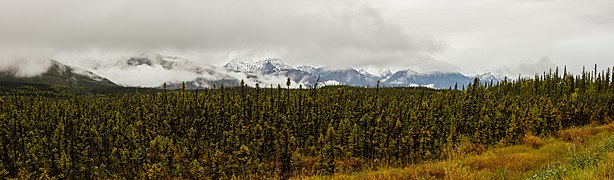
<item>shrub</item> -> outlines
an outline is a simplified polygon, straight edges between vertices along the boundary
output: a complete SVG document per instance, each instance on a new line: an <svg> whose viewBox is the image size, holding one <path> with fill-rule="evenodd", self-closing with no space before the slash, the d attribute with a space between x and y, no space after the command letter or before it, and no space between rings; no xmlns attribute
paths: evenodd
<svg viewBox="0 0 614 180"><path fill-rule="evenodd" d="M530 134L525 134L524 138L523 139L524 144L529 146L533 148L538 148L544 145L544 141L540 138L529 133Z"/></svg>
<svg viewBox="0 0 614 180"><path fill-rule="evenodd" d="M462 155L473 154L478 155L483 153L486 151L486 147L484 145L480 144L472 143L468 138L464 137L462 137L456 149L457 153L459 153Z"/></svg>
<svg viewBox="0 0 614 180"><path fill-rule="evenodd" d="M576 143L580 143L587 139L591 134L591 132L586 128L579 128L575 127L565 130L561 131L558 133L558 137L562 140L568 142Z"/></svg>

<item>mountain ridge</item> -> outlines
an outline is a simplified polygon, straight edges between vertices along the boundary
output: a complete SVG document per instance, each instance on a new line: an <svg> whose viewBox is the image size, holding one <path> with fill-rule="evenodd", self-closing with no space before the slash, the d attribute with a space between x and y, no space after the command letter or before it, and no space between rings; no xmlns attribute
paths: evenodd
<svg viewBox="0 0 614 180"><path fill-rule="evenodd" d="M395 71L385 68L380 68L372 66L359 68L347 67L343 68L329 67L316 67L304 65L294 66L287 65L281 58L268 58L257 60L240 61L236 60L231 61L220 67L207 64L199 64L184 58L149 53L110 59L101 60L90 67L75 68L64 65L57 65L56 69L69 68L71 73L80 74L80 78L103 82L109 85L121 84L126 87L144 87L163 88L165 83L167 88L174 89L182 88L184 81L188 89L211 88L223 84L227 86L239 86L242 79L248 87L257 84L264 86L284 84L289 77L291 81L291 88L320 86L325 85L346 85L364 87L378 85L388 87L428 87L441 89L465 85L473 82L474 78L480 78L482 82L496 82L501 81L503 77L488 72L474 76L468 76L458 72L441 72L437 71L421 73L408 68ZM124 78L133 78L138 82L146 79L152 81L148 87L133 83L125 83ZM129 71L133 73L124 73L127 75L107 76L113 73L121 73ZM153 78L148 75L152 73L165 78ZM107 75L106 79L96 74L97 71ZM55 79L60 84L68 84ZM56 64L62 64L54 60Z"/></svg>
<svg viewBox="0 0 614 180"><path fill-rule="evenodd" d="M75 89L82 89L87 91L95 89L106 88L121 87L107 79L97 75L95 73L79 68L66 65L54 60L50 60L51 62L46 72L44 72L38 75L26 77L20 77L15 74L16 70L11 70L11 69L0 72L0 82L5 82L2 84L11 84L11 86L21 86L19 85L28 86L32 84L41 84L64 87L67 87Z"/></svg>
<svg viewBox="0 0 614 180"><path fill-rule="evenodd" d="M138 56L126 57L121 60L120 69L127 69L126 64L134 68L141 66L162 67L167 71L192 72L196 75L186 80L168 80L158 83L156 87L160 88L165 82L168 88L180 88L185 81L187 88L209 88L221 85L230 86L239 86L242 79L247 86L285 84L286 80L290 77L292 88L296 88L300 85L307 87L325 85L345 85L365 87L369 86L374 87L379 80L381 86L396 87L428 87L440 89L454 87L455 84L466 85L473 82L474 78L487 78L488 82L502 80L491 73L473 76L467 76L457 72L441 72L437 71L422 73L406 68L398 71L370 66L359 68L348 67L342 68L325 66L321 67L316 67L305 65L292 66L287 64L280 58L267 58L256 60L232 60L220 67L209 65L199 65L191 61L179 57L165 56L157 54L147 54Z"/></svg>
<svg viewBox="0 0 614 180"><path fill-rule="evenodd" d="M344 68L320 67L315 67L304 65L293 67L284 63L280 58L268 58L263 60L247 61L232 61L223 66L227 71L239 72L257 75L278 75L282 74L294 81L299 82L303 82L307 85L313 85L319 76L321 82L332 82L329 84L342 84L356 86L374 86L379 81L385 86L392 86L396 87L409 86L424 86L436 88L449 88L454 86L455 84L466 85L473 82L474 78L480 78L482 82L497 82L503 80L502 76L495 75L489 72L480 75L472 76L468 76L458 72L444 72L436 71L420 73L410 69L405 69L394 72L385 68L370 67L362 68L354 68L350 67Z"/></svg>

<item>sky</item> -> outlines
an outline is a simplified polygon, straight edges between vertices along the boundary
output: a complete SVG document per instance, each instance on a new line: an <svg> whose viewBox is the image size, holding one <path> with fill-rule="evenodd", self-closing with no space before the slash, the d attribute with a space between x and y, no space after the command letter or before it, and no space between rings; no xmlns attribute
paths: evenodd
<svg viewBox="0 0 614 180"><path fill-rule="evenodd" d="M465 1L443 0L248 0L56 0L50 1L28 0L0 0L0 69L13 66L27 67L21 74L31 74L41 70L34 65L43 64L41 59L51 58L70 65L83 66L93 61L111 57L132 56L142 53L158 53L186 58L198 63L220 66L231 60L255 60L273 57L281 58L290 65L302 65L344 67L378 67L396 70L407 68L423 72L430 71L458 71L468 75L473 75L488 72L511 76L522 74L531 75L558 66L567 66L570 71L579 72L583 66L592 67L596 64L601 68L614 67L614 0L480 0Z"/></svg>

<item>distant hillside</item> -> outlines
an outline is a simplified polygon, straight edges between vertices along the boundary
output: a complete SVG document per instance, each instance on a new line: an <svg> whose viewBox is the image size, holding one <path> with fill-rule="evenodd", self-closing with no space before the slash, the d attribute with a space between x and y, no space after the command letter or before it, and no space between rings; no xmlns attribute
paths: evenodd
<svg viewBox="0 0 614 180"><path fill-rule="evenodd" d="M36 76L28 77L20 77L16 76L16 70L12 70L0 71L0 90L5 91L15 91L21 89L26 89L44 91L52 91L57 92L61 91L76 92L85 92L99 89L116 88L121 87L105 78L101 77L91 72L68 66L53 60L51 65L48 70L48 71Z"/></svg>

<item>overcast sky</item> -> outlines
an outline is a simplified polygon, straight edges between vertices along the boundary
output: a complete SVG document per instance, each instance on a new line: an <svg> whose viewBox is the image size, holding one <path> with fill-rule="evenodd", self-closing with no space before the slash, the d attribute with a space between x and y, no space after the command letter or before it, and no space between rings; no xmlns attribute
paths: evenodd
<svg viewBox="0 0 614 180"><path fill-rule="evenodd" d="M578 72L583 65L591 67L596 63L601 67L614 67L614 0L474 0L470 1L442 0L295 0L106 0L102 1L82 0L0 0L0 66L25 59L23 54L28 54L28 58L47 56L72 65L78 65L94 59L151 52L183 57L203 64L222 65L231 60L246 60L279 57L291 65L338 66L372 66L399 69L404 67L420 71L459 71L469 75L490 71L506 75L529 74L546 70L551 67L567 65L569 69Z"/></svg>

